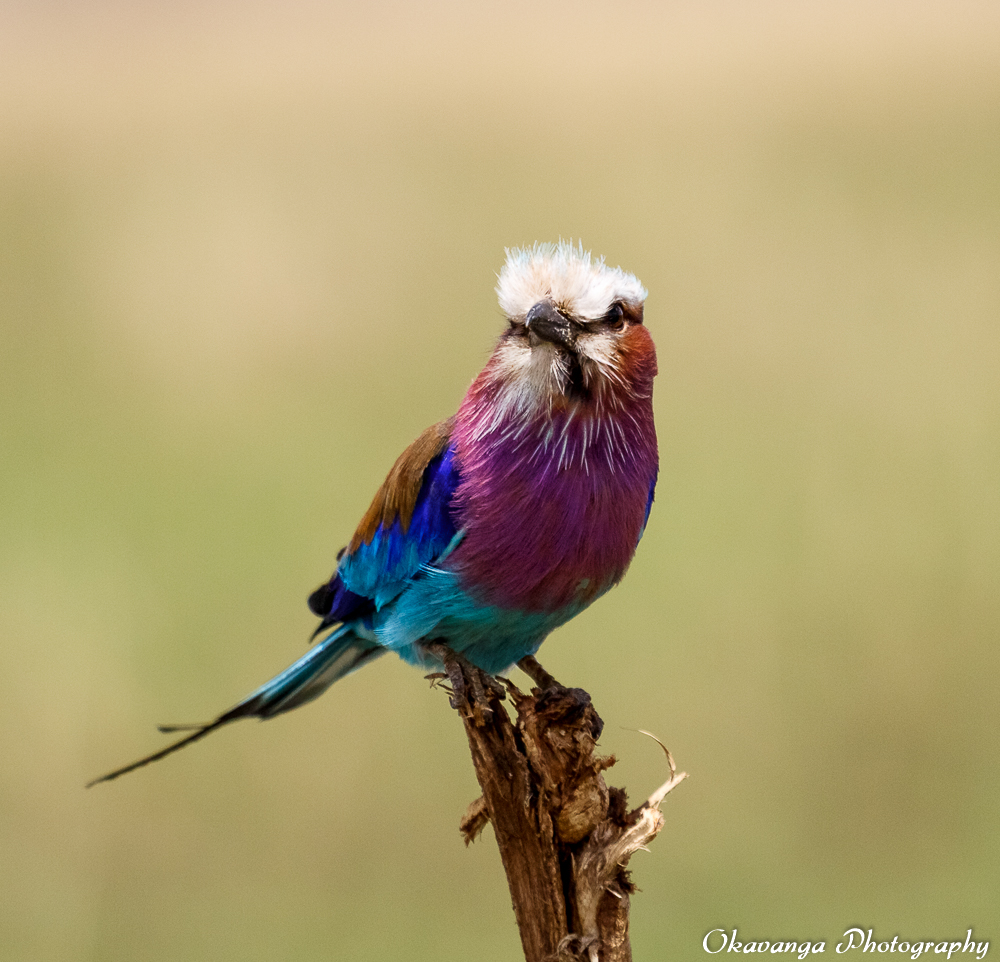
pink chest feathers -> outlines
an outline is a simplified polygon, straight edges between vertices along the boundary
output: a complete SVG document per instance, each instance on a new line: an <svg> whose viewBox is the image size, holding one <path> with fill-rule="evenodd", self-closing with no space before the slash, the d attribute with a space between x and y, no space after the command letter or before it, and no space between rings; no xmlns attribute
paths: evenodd
<svg viewBox="0 0 1000 962"><path fill-rule="evenodd" d="M640 430L645 419L637 419L621 436L581 423L565 448L552 442L485 439L470 441L459 434L456 453L463 480L456 493L456 523L469 532L448 565L461 573L463 580L482 602L527 611L553 611L567 606L586 605L623 577L641 536L658 463L650 411L648 430Z"/></svg>

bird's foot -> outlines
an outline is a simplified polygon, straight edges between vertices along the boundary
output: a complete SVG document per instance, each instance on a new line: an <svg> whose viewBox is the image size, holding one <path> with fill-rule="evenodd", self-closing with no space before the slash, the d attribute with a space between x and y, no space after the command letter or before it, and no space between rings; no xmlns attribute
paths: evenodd
<svg viewBox="0 0 1000 962"><path fill-rule="evenodd" d="M481 728L491 720L493 710L490 705L491 698L502 700L505 696L503 689L492 677L475 666L464 657L440 642L431 642L425 646L427 652L443 662L445 669L444 675L451 684L450 705ZM442 673L436 673L427 678L434 678Z"/></svg>
<svg viewBox="0 0 1000 962"><path fill-rule="evenodd" d="M446 672L434 672L424 676L424 679L430 681L430 688L439 688L448 692L451 694L452 690L447 686L440 683L449 677Z"/></svg>
<svg viewBox="0 0 1000 962"><path fill-rule="evenodd" d="M506 699L506 688L497 677L493 676L482 670L482 675L484 686L491 696L497 700L502 701Z"/></svg>
<svg viewBox="0 0 1000 962"><path fill-rule="evenodd" d="M542 667L534 656L526 656L517 662L518 667L530 677L538 688L543 692L553 688L565 688L555 678Z"/></svg>

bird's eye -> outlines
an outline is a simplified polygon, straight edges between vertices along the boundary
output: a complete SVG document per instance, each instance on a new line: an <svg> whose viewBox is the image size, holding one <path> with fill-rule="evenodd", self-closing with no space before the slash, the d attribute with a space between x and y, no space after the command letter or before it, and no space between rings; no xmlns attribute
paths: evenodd
<svg viewBox="0 0 1000 962"><path fill-rule="evenodd" d="M616 301L602 320L604 324L613 330L619 331L625 326L623 306Z"/></svg>

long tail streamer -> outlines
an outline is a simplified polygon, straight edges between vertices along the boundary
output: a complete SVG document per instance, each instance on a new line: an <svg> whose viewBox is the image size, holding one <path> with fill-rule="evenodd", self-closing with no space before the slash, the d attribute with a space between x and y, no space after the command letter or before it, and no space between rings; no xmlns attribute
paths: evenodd
<svg viewBox="0 0 1000 962"><path fill-rule="evenodd" d="M297 661L212 722L201 725L160 725L160 731L167 733L190 730L191 734L152 754L91 781L87 787L112 780L163 758L201 739L221 726L241 718L252 717L267 719L297 707L317 697L337 680L384 653L384 649L354 634L352 625L343 625Z"/></svg>

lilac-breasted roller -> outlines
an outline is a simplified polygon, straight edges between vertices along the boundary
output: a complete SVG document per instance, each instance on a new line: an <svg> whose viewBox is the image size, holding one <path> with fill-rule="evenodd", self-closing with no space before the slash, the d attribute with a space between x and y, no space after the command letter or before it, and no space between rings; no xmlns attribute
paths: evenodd
<svg viewBox="0 0 1000 962"><path fill-rule="evenodd" d="M441 652L448 649L493 675L534 654L551 631L571 619L623 578L643 533L653 500L658 462L651 393L657 368L654 344L642 320L646 291L635 277L567 242L509 251L495 290L508 323L485 367L473 381L455 415L427 429L399 456L339 559L333 577L309 596L310 609L322 619L315 635L326 634L306 655L212 722L157 753L96 780L105 781L157 760L228 722L250 716L267 719L313 700L340 678L390 650L418 667L441 668Z"/></svg>

